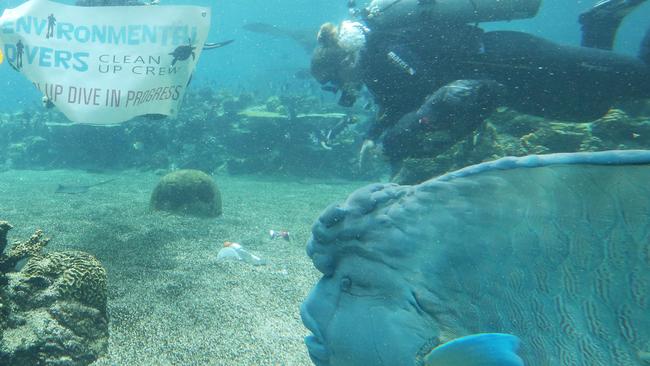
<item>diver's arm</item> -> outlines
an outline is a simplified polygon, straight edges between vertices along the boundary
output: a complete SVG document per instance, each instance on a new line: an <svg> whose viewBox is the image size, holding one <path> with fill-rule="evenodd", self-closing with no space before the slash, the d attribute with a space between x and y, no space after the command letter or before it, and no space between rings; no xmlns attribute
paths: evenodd
<svg viewBox="0 0 650 366"><path fill-rule="evenodd" d="M381 137L384 131L389 128L391 124L385 122L390 119L386 115L380 111L378 114L377 120L372 123L369 128L365 135L364 140L376 140Z"/></svg>

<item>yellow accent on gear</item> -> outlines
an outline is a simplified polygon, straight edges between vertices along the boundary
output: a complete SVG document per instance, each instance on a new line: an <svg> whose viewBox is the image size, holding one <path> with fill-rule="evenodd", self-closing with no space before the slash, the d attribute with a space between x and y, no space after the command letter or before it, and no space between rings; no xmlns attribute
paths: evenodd
<svg viewBox="0 0 650 366"><path fill-rule="evenodd" d="M0 50L0 64L2 64L4 60L4 56L2 52L2 50Z"/></svg>

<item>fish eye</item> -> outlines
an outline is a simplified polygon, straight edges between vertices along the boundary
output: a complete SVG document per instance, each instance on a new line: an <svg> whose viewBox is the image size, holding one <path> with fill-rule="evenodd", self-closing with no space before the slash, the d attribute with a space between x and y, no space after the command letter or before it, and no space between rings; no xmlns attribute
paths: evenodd
<svg viewBox="0 0 650 366"><path fill-rule="evenodd" d="M351 287L352 283L351 279L348 277L343 277L340 282L340 289L343 291L349 291Z"/></svg>

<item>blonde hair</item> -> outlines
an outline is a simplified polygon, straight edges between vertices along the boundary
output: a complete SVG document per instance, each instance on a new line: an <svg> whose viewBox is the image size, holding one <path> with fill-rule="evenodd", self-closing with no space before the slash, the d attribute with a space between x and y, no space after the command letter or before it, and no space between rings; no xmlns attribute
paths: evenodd
<svg viewBox="0 0 650 366"><path fill-rule="evenodd" d="M324 84L328 82L332 82L336 84L341 84L348 81L353 74L352 70L354 66L356 58L353 53L340 46L338 41L339 31L338 27L332 23L327 22L320 27L317 38L319 44L312 55L311 64L311 72L315 79Z"/></svg>

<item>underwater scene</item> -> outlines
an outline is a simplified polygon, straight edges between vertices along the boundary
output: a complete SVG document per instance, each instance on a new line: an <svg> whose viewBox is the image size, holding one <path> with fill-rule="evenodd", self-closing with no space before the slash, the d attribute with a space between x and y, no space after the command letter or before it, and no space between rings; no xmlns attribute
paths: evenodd
<svg viewBox="0 0 650 366"><path fill-rule="evenodd" d="M0 0L0 366L262 365L371 366L649 366L650 359L650 1L639 0Z"/></svg>

